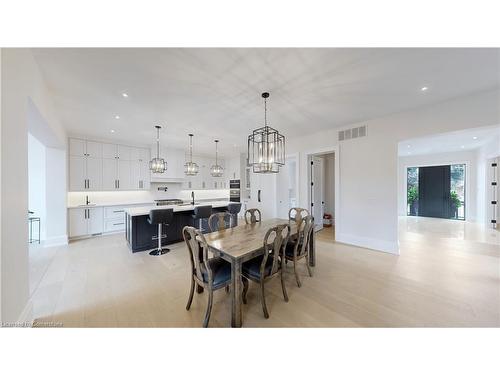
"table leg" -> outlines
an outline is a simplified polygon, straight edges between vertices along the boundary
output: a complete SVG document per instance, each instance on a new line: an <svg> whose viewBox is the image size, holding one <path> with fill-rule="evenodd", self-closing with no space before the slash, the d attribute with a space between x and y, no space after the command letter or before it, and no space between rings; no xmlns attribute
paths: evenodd
<svg viewBox="0 0 500 375"><path fill-rule="evenodd" d="M314 228L311 233L311 237L309 241L309 265L314 267L315 265L315 233Z"/></svg>
<svg viewBox="0 0 500 375"><path fill-rule="evenodd" d="M231 303L232 307L231 316L231 326L236 328L240 328L242 324L242 316L241 309L242 299L241 276L241 263L237 260L233 260L231 264L231 277L232 281L231 296Z"/></svg>
<svg viewBox="0 0 500 375"><path fill-rule="evenodd" d="M197 285L196 288L197 293L199 294L203 293L204 289L204 288L199 285Z"/></svg>

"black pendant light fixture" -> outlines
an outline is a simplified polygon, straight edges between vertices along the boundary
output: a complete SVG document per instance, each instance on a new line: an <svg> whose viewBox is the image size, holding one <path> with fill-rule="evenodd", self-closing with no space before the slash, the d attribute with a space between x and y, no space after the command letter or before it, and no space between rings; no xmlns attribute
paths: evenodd
<svg viewBox="0 0 500 375"><path fill-rule="evenodd" d="M164 173L167 169L167 162L162 158L160 158L160 132L161 126L154 126L157 130L157 136L156 140L157 144L157 152L156 157L151 159L149 163L149 168L152 172L153 173Z"/></svg>
<svg viewBox="0 0 500 375"><path fill-rule="evenodd" d="M248 162L254 173L279 173L279 168L285 164L285 137L275 129L267 125L267 98L269 97L269 93L265 92L261 94L264 99L264 126L254 130L252 134L248 136L248 153L247 151Z"/></svg>
<svg viewBox="0 0 500 375"><path fill-rule="evenodd" d="M218 163L218 144L219 140L215 140L216 151L215 156L215 164L211 166L210 172L212 177L222 177L224 168L220 165Z"/></svg>
<svg viewBox="0 0 500 375"><path fill-rule="evenodd" d="M199 165L198 167L197 163L193 162L192 153L193 146L192 144L193 134L189 134L190 139L190 143L189 145L190 149L189 154L190 152L190 157L189 161L185 163L185 175L190 176L196 176L199 170Z"/></svg>

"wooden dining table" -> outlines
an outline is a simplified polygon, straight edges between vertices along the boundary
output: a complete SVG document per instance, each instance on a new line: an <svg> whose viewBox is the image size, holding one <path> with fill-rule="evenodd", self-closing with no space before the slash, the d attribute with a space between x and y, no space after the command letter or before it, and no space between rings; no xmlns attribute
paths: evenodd
<svg viewBox="0 0 500 375"><path fill-rule="evenodd" d="M263 244L264 237L269 229L281 224L290 224L291 232L291 237L296 236L297 229L296 222L283 219L274 218L251 224L244 223L234 227L207 234L204 235L211 251L216 255L231 263L231 279L232 283L231 294L231 327L241 327L242 323L242 293L241 268L243 263L264 253ZM314 231L312 231L309 247L309 261L311 266L315 266L315 248Z"/></svg>

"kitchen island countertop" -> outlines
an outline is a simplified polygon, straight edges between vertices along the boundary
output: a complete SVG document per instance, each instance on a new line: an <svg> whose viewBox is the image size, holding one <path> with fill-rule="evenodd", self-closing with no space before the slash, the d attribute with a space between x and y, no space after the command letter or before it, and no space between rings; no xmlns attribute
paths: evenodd
<svg viewBox="0 0 500 375"><path fill-rule="evenodd" d="M176 212L183 212L192 210L196 207L201 206L205 206L210 205L214 208L228 207L229 201L209 201L207 202L201 202L194 205L189 204L179 205L150 206L145 206L133 207L125 208L125 213L130 216L138 216L149 215L150 210L155 209L167 209L172 208Z"/></svg>

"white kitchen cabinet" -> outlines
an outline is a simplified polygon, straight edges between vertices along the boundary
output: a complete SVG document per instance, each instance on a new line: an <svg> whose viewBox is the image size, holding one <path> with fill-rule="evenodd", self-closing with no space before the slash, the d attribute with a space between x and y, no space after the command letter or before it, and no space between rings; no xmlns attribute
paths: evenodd
<svg viewBox="0 0 500 375"><path fill-rule="evenodd" d="M130 160L133 161L140 161L149 162L150 158L150 154L149 149L144 148L132 147L130 149Z"/></svg>
<svg viewBox="0 0 500 375"><path fill-rule="evenodd" d="M262 174L250 172L251 190L250 198L247 202L247 208L258 208L262 214L263 220L275 217L276 213L276 176L273 174Z"/></svg>
<svg viewBox="0 0 500 375"><path fill-rule="evenodd" d="M69 141L69 152L70 156L76 156L98 158L102 158L102 144L98 142L89 141L80 139L70 138Z"/></svg>
<svg viewBox="0 0 500 375"><path fill-rule="evenodd" d="M71 191L97 191L102 189L102 159L100 159L84 156L70 156L69 165L69 187Z"/></svg>
<svg viewBox="0 0 500 375"><path fill-rule="evenodd" d="M131 162L127 160L115 159L102 159L103 171L103 181L102 185L104 190L131 190L136 188L132 186L132 179Z"/></svg>
<svg viewBox="0 0 500 375"><path fill-rule="evenodd" d="M102 157L106 159L114 159L127 160L131 160L131 147L122 145L104 143L102 146Z"/></svg>
<svg viewBox="0 0 500 375"><path fill-rule="evenodd" d="M91 208L73 208L69 210L69 217L70 237L77 237L82 236L99 234L103 232L103 207L93 207Z"/></svg>
<svg viewBox="0 0 500 375"><path fill-rule="evenodd" d="M131 188L138 190L149 190L150 186L150 179L149 162L134 160L130 162L131 164Z"/></svg>

